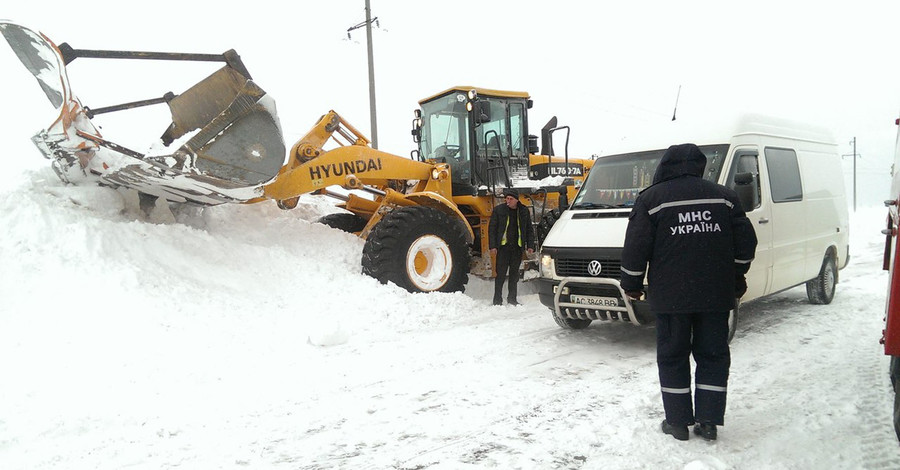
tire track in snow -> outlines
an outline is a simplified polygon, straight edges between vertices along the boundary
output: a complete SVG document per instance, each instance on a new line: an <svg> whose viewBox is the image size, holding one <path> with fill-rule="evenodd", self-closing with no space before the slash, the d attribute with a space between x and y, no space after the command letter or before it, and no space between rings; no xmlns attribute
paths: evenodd
<svg viewBox="0 0 900 470"><path fill-rule="evenodd" d="M872 425L861 430L860 444L862 456L862 466L866 469L895 469L900 468L900 451L891 420L891 415L893 404L893 392L890 381L886 356L876 357L866 354L858 369L860 388L860 394L858 407L861 421Z"/></svg>

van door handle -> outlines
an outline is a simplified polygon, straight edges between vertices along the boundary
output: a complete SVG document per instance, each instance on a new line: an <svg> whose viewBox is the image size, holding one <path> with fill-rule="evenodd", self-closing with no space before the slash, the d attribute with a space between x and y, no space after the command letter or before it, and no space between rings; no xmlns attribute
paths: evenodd
<svg viewBox="0 0 900 470"><path fill-rule="evenodd" d="M765 224L769 222L769 219L767 218L760 218L758 221L759 224Z"/></svg>

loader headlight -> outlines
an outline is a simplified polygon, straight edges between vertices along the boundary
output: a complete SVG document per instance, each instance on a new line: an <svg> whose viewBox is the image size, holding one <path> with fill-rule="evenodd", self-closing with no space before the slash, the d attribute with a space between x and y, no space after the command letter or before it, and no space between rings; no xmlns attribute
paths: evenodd
<svg viewBox="0 0 900 470"><path fill-rule="evenodd" d="M449 173L449 169L445 167L437 167L432 170L432 179L440 181L448 179L450 175Z"/></svg>
<svg viewBox="0 0 900 470"><path fill-rule="evenodd" d="M473 109L473 103L470 101L466 103L466 107L467 111L471 112Z"/></svg>
<svg viewBox="0 0 900 470"><path fill-rule="evenodd" d="M471 101L475 100L477 97L477 91L474 89L472 89L468 91L468 99Z"/></svg>

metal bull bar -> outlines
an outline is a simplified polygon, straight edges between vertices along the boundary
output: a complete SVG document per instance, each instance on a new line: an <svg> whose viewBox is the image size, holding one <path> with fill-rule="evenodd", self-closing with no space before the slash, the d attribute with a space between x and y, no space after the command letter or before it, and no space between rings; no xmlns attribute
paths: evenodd
<svg viewBox="0 0 900 470"><path fill-rule="evenodd" d="M554 307L557 315L575 319L610 321L627 321L635 325L643 324L638 320L631 299L627 297L618 280L610 278L576 277L564 277L556 287L554 298ZM606 285L615 287L623 301L623 305L613 306L595 306L578 303L560 301L560 297L566 286L571 283L579 284Z"/></svg>

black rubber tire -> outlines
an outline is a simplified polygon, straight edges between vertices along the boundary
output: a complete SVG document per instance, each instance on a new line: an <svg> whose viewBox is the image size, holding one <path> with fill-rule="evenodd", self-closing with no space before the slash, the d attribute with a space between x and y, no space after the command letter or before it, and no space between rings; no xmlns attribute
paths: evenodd
<svg viewBox="0 0 900 470"><path fill-rule="evenodd" d="M377 279L382 283L391 282L411 292L429 292L433 291L450 292L464 291L468 278L470 255L462 223L436 209L422 206L409 206L396 209L387 214L377 223L368 236L363 248L362 261L363 272ZM418 285L408 272L407 267L410 255L410 248L421 239L430 236L440 239L449 253L449 272L442 280L440 285L424 288Z"/></svg>
<svg viewBox="0 0 900 470"><path fill-rule="evenodd" d="M735 308L730 311L729 314L728 325L729 329L728 334L728 343L730 344L735 335L738 323L740 310L740 300L736 299Z"/></svg>
<svg viewBox="0 0 900 470"><path fill-rule="evenodd" d="M537 227L537 232L538 246L543 245L543 242L550 231L552 227L559 218L561 214L560 208L557 208L545 213L541 218L541 220Z"/></svg>
<svg viewBox="0 0 900 470"><path fill-rule="evenodd" d="M900 382L900 357L896 356L891 356L889 371L894 394L893 421L894 429L899 441L900 439L900 393L898 393L898 382Z"/></svg>
<svg viewBox="0 0 900 470"><path fill-rule="evenodd" d="M822 267L818 276L806 283L806 288L809 301L813 304L830 304L833 299L838 276L836 264L832 256L827 256L824 261Z"/></svg>
<svg viewBox="0 0 900 470"><path fill-rule="evenodd" d="M564 317L557 315L554 309L551 309L551 314L553 318L557 325L564 329L577 330L585 329L591 324L592 320L578 319L572 319Z"/></svg>
<svg viewBox="0 0 900 470"><path fill-rule="evenodd" d="M349 233L361 232L367 223L367 220L353 213L332 213L319 218L317 222Z"/></svg>

